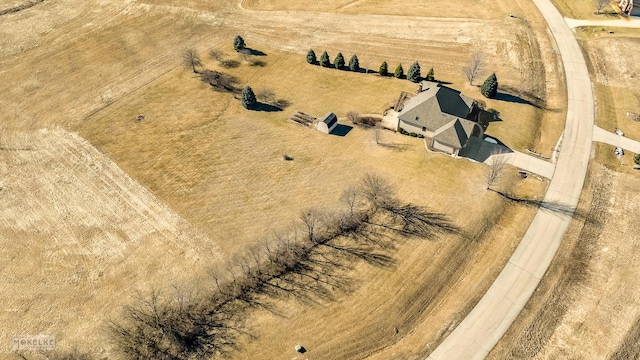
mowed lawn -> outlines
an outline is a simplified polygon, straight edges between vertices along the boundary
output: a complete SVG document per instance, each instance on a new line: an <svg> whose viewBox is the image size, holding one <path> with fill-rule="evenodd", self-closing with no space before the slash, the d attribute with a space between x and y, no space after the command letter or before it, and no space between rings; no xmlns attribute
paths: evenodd
<svg viewBox="0 0 640 360"><path fill-rule="evenodd" d="M286 119L297 109L319 117L332 110L342 118L349 110L364 113L380 113L391 105L401 91L413 92L416 85L408 81L308 65L301 56L284 52L266 51L268 55L259 58L267 63L265 67L252 67L245 63L234 69L221 69L212 61L205 61L205 67L225 71L238 77L242 85L250 85L257 92L263 88L273 89L277 99L285 99L292 104L283 111L267 112L245 110L232 94L215 92L187 69L177 69L90 117L77 128L80 133L112 158L125 170L230 252L238 251L246 243L284 226L304 208L336 205L342 190L366 173L379 173L391 179L406 198L432 207L455 218L458 213L465 213L470 196L482 188L483 165L427 153L421 140L386 132L384 142L403 145L403 152L376 145L374 130L366 131L355 127L344 137L324 134L295 124ZM517 111L526 111L526 105L505 103ZM236 56L232 49L224 49L230 59ZM293 157L294 161L283 161L284 154ZM144 115L144 120L136 121L137 115ZM517 127L526 126L526 121L521 121Z"/></svg>
<svg viewBox="0 0 640 360"><path fill-rule="evenodd" d="M257 90L264 87L273 89L277 97L290 101L291 105L282 112L247 111L232 94L215 92L199 81L189 69L177 69L90 117L77 130L126 171L213 240L231 258L276 232L285 230L296 223L301 212L310 208L333 210L340 206L339 198L343 189L370 173L378 174L390 180L403 200L422 205L448 216L462 233L445 238L398 240L391 254L398 264L391 268L380 268L358 263L348 276L354 281L354 293L320 305L279 302L278 307L286 316L260 311L249 318L249 331L257 338L242 338L240 357L277 357L288 352L297 340L310 347L310 354L325 354L329 357L348 358L372 353L400 341L401 349L391 346L389 352L422 353L425 338L431 343L439 339L447 325L458 320L490 283L509 256L535 211L506 204L494 193L485 190L485 165L426 152L422 140L383 130L379 139L382 144L396 145L395 149L376 144L375 131L354 127L344 136L326 135L290 122L287 118L297 109L319 117L329 111L336 112L345 126L352 126L342 118L350 110L366 113L380 113L392 103L400 91L413 91L416 85L407 81L323 68L306 64L303 56L262 49L266 67L252 67L246 64L228 71ZM520 180L508 176L504 186L523 196L541 196L546 185L533 179ZM221 70L214 62L206 60L204 67ZM230 49L224 48L230 58L235 56ZM392 338L396 326L401 335ZM293 161L284 161L283 155L291 156ZM136 121L137 115L144 115L144 120Z"/></svg>
<svg viewBox="0 0 640 360"><path fill-rule="evenodd" d="M230 71L257 90L266 87L273 89L277 97L290 101L291 105L282 112L247 111L232 94L215 92L195 78L189 70L175 70L150 86L132 94L85 121L77 130L112 158L124 169L220 244L227 251L234 252L267 233L285 227L303 208L333 206L338 202L342 190L366 173L378 173L391 179L405 197L455 215L466 201L466 196L481 187L482 165L426 153L420 140L389 133L384 134L385 141L407 147L401 152L376 145L374 132L354 128L345 136L326 135L290 122L287 118L297 109L319 117L331 110L341 116L352 110L364 113L380 113L391 104L401 90L412 91L416 85L407 81L323 68L306 64L303 59L284 53L272 53L265 57L266 67L251 67L244 64ZM138 114L144 114L144 121L135 121ZM294 161L284 161L283 155L291 156Z"/></svg>

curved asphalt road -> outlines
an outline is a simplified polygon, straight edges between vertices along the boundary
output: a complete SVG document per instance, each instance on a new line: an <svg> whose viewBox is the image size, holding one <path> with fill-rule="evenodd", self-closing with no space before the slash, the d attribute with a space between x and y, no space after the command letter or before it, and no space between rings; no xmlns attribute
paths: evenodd
<svg viewBox="0 0 640 360"><path fill-rule="evenodd" d="M550 264L569 225L571 217L539 210L520 244L503 270L484 296L469 314L429 357L428 360L483 359L487 355L510 326L527 302ZM554 37L563 62L567 82L568 98L568 109L563 141L555 171L544 201L570 206L573 210L577 205L583 185L591 150L594 121L594 102L590 79L584 58L572 31L550 0L532 0L545 18Z"/></svg>

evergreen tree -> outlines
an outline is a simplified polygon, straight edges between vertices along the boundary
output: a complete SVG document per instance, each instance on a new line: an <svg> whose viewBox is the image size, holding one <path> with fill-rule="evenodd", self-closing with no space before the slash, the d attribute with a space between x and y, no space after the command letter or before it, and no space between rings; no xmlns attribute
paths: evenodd
<svg viewBox="0 0 640 360"><path fill-rule="evenodd" d="M384 62L380 65L379 72L379 74L382 76L386 76L388 73L388 65L386 61L382 61Z"/></svg>
<svg viewBox="0 0 640 360"><path fill-rule="evenodd" d="M497 94L498 86L498 82L495 73L492 73L485 81L482 86L481 88L481 92L485 97L490 98L495 98Z"/></svg>
<svg viewBox="0 0 640 360"><path fill-rule="evenodd" d="M246 48L246 46L243 38L239 35L237 35L234 41L234 47L235 51L239 51Z"/></svg>
<svg viewBox="0 0 640 360"><path fill-rule="evenodd" d="M330 66L330 62L328 53L325 50L321 56L320 61L321 66L325 67L329 67Z"/></svg>
<svg viewBox="0 0 640 360"><path fill-rule="evenodd" d="M394 77L399 78L399 79L404 77L404 72L403 68L401 64L399 64L394 73Z"/></svg>
<svg viewBox="0 0 640 360"><path fill-rule="evenodd" d="M242 94L242 99L241 99L243 107L247 109L252 109L256 104L257 103L255 94L254 93L250 86L248 86L243 89Z"/></svg>
<svg viewBox="0 0 640 360"><path fill-rule="evenodd" d="M359 61L357 55L354 54L351 58L349 64L349 69L352 71L357 72L360 70Z"/></svg>
<svg viewBox="0 0 640 360"><path fill-rule="evenodd" d="M343 55L339 52L334 61L334 67L337 69L342 69L344 66L345 65L345 61Z"/></svg>
<svg viewBox="0 0 640 360"><path fill-rule="evenodd" d="M315 64L317 61L316 55L314 51L311 49L310 49L307 54L306 57L308 63L311 64Z"/></svg>
<svg viewBox="0 0 640 360"><path fill-rule="evenodd" d="M407 73L407 79L408 79L413 82L416 83L420 80L420 66L418 62L416 60L410 67Z"/></svg>
<svg viewBox="0 0 640 360"><path fill-rule="evenodd" d="M435 79L434 74L434 70L435 69L431 68L430 69L426 76L426 80L430 81L434 81Z"/></svg>

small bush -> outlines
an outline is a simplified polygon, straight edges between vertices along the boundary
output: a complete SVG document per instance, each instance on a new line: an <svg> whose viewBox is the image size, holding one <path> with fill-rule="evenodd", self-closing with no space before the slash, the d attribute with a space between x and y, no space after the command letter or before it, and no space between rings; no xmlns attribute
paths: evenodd
<svg viewBox="0 0 640 360"><path fill-rule="evenodd" d="M635 164L640 165L640 154L637 154L634 158L634 160Z"/></svg>
<svg viewBox="0 0 640 360"><path fill-rule="evenodd" d="M404 129L402 127L398 127L398 130L397 131L401 133L404 133Z"/></svg>
<svg viewBox="0 0 640 360"><path fill-rule="evenodd" d="M424 135L420 134L418 134L418 138L424 138Z"/></svg>
<svg viewBox="0 0 640 360"><path fill-rule="evenodd" d="M417 137L417 134L413 132L412 132L408 134L410 135L409 136L413 137Z"/></svg>

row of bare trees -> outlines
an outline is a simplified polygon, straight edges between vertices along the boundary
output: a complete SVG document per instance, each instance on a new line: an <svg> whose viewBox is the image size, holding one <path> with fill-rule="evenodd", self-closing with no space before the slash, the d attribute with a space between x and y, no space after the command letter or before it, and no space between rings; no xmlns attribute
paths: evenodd
<svg viewBox="0 0 640 360"><path fill-rule="evenodd" d="M456 233L458 229L443 215L431 211L426 208L399 201L390 183L378 176L367 174L358 185L346 189L341 198L346 208L333 212L310 210L302 212L297 227L273 236L233 259L223 266L210 271L211 285L196 292L175 289L169 297L156 292L140 297L137 303L125 307L122 318L109 324L110 338L123 358L150 359L202 359L229 354L236 349L238 336L248 335L242 325L251 309L273 309L275 299L293 297L306 303L332 300L338 293L351 291L355 283L348 273L356 262L365 262L375 266L389 266L394 263L393 250L400 239L410 237L431 239L440 234Z"/></svg>

